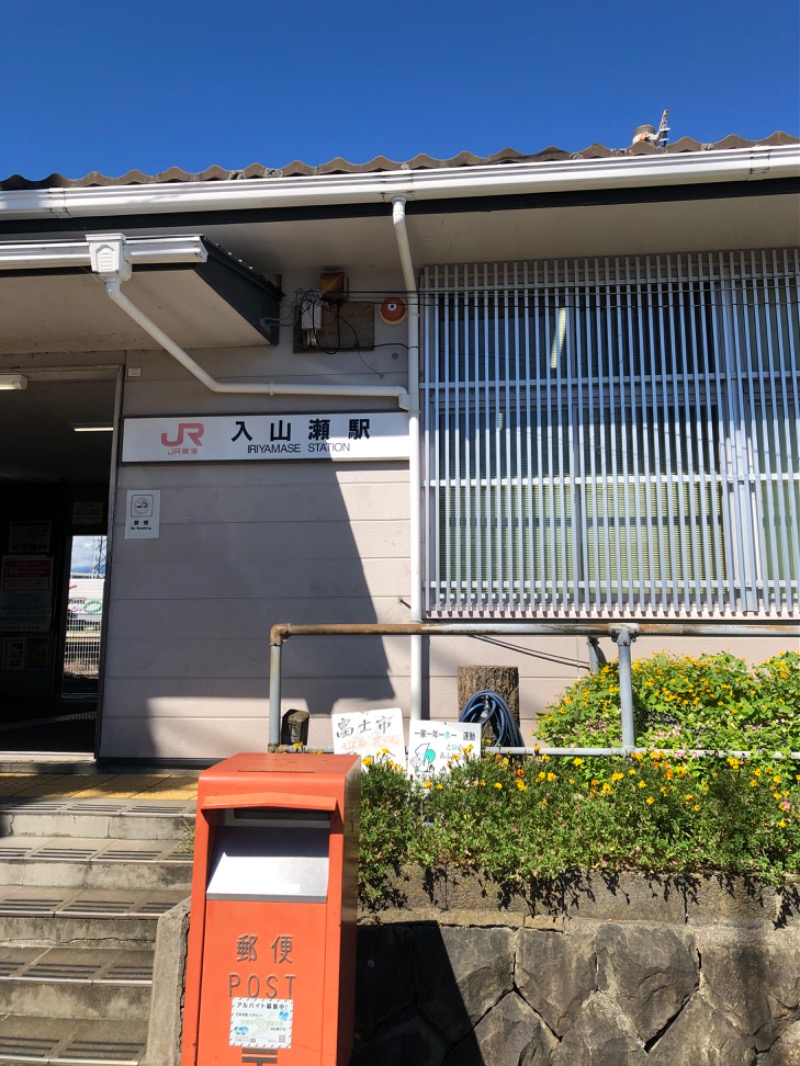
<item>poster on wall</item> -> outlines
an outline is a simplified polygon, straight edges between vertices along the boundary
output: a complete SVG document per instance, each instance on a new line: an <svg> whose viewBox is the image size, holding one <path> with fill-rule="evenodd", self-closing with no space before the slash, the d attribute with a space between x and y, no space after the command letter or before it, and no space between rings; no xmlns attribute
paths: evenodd
<svg viewBox="0 0 800 1066"><path fill-rule="evenodd" d="M28 670L40 670L47 669L49 664L49 639L45 637L7 637L2 640L2 655L0 659L0 669L7 671Z"/></svg>
<svg viewBox="0 0 800 1066"><path fill-rule="evenodd" d="M48 637L29 637L25 639L25 670L43 670L48 668L50 663L50 641Z"/></svg>
<svg viewBox="0 0 800 1066"><path fill-rule="evenodd" d="M25 663L25 648L26 642L25 638L5 638L2 643L2 670L9 671L23 670Z"/></svg>
<svg viewBox="0 0 800 1066"><path fill-rule="evenodd" d="M2 558L0 569L0 631L11 632L46 632L50 629L52 609L52 584L53 558L48 556L15 556L7 555Z"/></svg>
<svg viewBox="0 0 800 1066"><path fill-rule="evenodd" d="M104 506L102 501L75 501L72 506L72 522L73 526L98 526L102 525L104 516Z"/></svg>
<svg viewBox="0 0 800 1066"><path fill-rule="evenodd" d="M9 527L8 552L16 554L44 553L50 550L51 522L47 521L10 521Z"/></svg>

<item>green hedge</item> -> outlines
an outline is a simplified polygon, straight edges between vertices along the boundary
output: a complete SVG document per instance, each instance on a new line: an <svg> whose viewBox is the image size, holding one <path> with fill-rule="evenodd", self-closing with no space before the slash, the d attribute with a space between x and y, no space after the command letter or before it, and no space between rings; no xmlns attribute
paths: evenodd
<svg viewBox="0 0 800 1066"><path fill-rule="evenodd" d="M787 652L752 670L730 655L679 657L662 654L634 663L634 689L638 742L656 750L629 758L538 757L523 760L491 755L456 759L447 775L424 782L409 781L402 769L379 757L363 776L361 828L361 893L366 902L381 900L388 875L408 863L434 868L453 865L477 871L512 886L581 870L638 868L659 874L709 870L755 875L775 883L800 869L800 764L774 754L800 748L800 655ZM617 665L610 665L578 682L542 717L535 738L544 746L612 746L620 744ZM753 758L691 756L698 749L753 749Z"/></svg>

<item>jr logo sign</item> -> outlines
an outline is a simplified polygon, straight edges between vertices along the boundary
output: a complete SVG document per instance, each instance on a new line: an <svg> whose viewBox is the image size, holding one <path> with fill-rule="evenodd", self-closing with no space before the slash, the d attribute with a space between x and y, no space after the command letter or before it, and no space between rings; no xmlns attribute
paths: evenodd
<svg viewBox="0 0 800 1066"><path fill-rule="evenodd" d="M169 438L167 433L162 433L160 438L163 446L173 448L182 446L186 438L193 444L198 446L202 446L202 439L205 429L204 424L197 422L178 422L176 438L173 440Z"/></svg>

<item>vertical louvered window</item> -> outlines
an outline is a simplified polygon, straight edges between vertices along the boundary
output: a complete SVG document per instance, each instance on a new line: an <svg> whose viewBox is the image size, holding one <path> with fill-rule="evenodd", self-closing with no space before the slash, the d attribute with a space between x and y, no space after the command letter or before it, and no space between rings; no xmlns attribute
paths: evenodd
<svg viewBox="0 0 800 1066"><path fill-rule="evenodd" d="M431 614L545 614L555 616L787 616L797 611L800 598L800 330L798 323L798 252L784 251L429 268L423 281L426 567L427 610Z"/></svg>

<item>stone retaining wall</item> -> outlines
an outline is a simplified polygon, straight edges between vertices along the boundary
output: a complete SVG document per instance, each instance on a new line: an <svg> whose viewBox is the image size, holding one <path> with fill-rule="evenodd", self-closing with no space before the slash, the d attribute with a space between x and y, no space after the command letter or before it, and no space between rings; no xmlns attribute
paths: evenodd
<svg viewBox="0 0 800 1066"><path fill-rule="evenodd" d="M776 890L747 880L716 877L650 878L637 875L578 877L510 896L475 878L409 871L391 887L395 907L362 916L358 945L357 1044L350 1066L769 1066L800 1066L800 907L797 889Z"/></svg>

